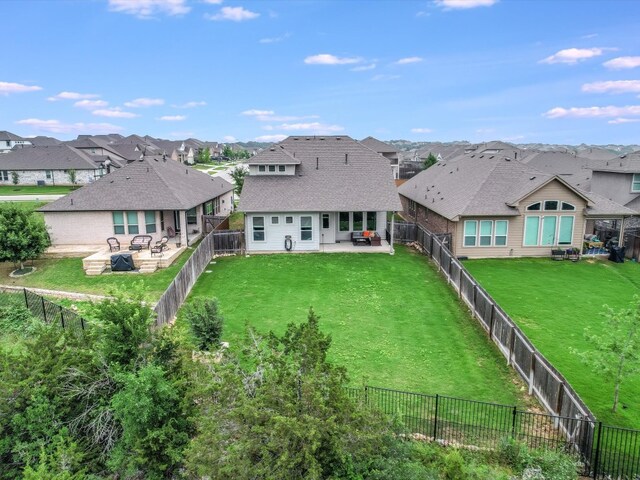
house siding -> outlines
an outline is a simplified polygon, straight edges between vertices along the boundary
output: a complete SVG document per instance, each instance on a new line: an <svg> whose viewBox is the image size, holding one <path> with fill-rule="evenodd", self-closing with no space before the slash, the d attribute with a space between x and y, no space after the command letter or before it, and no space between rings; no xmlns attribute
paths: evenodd
<svg viewBox="0 0 640 480"><path fill-rule="evenodd" d="M629 208L633 208L630 203L636 199L640 198L640 193L631 191L632 185L633 173L626 173L593 171L591 181L591 191L601 195Z"/></svg>
<svg viewBox="0 0 640 480"><path fill-rule="evenodd" d="M285 251L284 244L286 234L291 236L293 246L292 251L318 251L320 248L320 226L319 222L320 212L271 212L269 213L250 213L245 216L245 227L246 247L248 252L265 251L275 252L278 251ZM302 241L300 238L300 220L301 216L312 216L312 241ZM253 241L253 219L256 217L264 217L265 221L265 241ZM271 217L275 216L279 217L279 222L276 226L271 224ZM285 216L293 216L293 224L285 224Z"/></svg>
<svg viewBox="0 0 640 480"><path fill-rule="evenodd" d="M466 256L470 258L505 257L524 257L549 256L552 246L524 246L525 216L530 215L575 216L571 245L565 245L556 248L581 247L586 223L584 213L587 202L558 181L553 181L525 198L520 203L518 207L521 215L513 217L461 217L458 222L460 226L454 236L454 253L459 256ZM507 245L498 247L464 247L464 220L504 220L509 220L508 228ZM527 212L526 207L533 203L547 200L557 200L571 203L576 207L576 211L553 211Z"/></svg>
<svg viewBox="0 0 640 480"><path fill-rule="evenodd" d="M44 181L46 185L71 185L68 174L63 170L51 170L52 178L47 179L46 174L46 170L17 170L19 177L18 185L37 185L38 181ZM91 170L76 170L76 185L83 185L95 181L97 170L89 169ZM11 174L12 170L8 170L8 180L0 180L0 185L13 185Z"/></svg>

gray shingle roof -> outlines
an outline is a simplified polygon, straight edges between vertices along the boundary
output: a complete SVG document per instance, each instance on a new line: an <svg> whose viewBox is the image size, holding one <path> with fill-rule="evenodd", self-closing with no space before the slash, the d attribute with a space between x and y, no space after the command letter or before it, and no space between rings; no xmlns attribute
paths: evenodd
<svg viewBox="0 0 640 480"><path fill-rule="evenodd" d="M523 163L501 155L490 155L468 154L453 160L441 162L422 172L405 183L399 189L400 194L455 222L461 216L509 216L520 215L515 205L523 198L553 180L562 182L589 202L587 214L597 215L609 213L630 215L634 212L616 203L572 186L561 177L535 169Z"/></svg>
<svg viewBox="0 0 640 480"><path fill-rule="evenodd" d="M584 194L589 196L593 203L590 207L589 205L586 212L587 216L600 216L604 217L611 216L625 216L638 215L638 212L627 207L619 204L601 195L591 192L583 192Z"/></svg>
<svg viewBox="0 0 640 480"><path fill-rule="evenodd" d="M399 150L394 146L381 141L371 136L369 136L359 142L378 153L397 153Z"/></svg>
<svg viewBox="0 0 640 480"><path fill-rule="evenodd" d="M250 175L245 178L239 209L246 212L309 211L397 211L402 209L399 199L388 160L360 143L347 136L328 136L324 137L289 137L275 146L275 150L267 149L253 157L251 161L259 161L259 157L283 150L301 163L296 166L296 175Z"/></svg>
<svg viewBox="0 0 640 480"><path fill-rule="evenodd" d="M549 151L545 152L540 151L534 153L527 157L524 161L527 165L531 167L547 173L559 176L574 186L586 191L590 190L592 172L589 166L589 160L575 155L570 152Z"/></svg>
<svg viewBox="0 0 640 480"><path fill-rule="evenodd" d="M46 136L35 136L37 137L28 138L32 145L37 146L46 146L59 145L63 142L55 138Z"/></svg>
<svg viewBox="0 0 640 480"><path fill-rule="evenodd" d="M40 211L48 212L59 211L101 211L124 210L186 210L232 190L234 186L220 177L213 177L171 160L158 158L135 161L105 176L93 183L85 186L41 208Z"/></svg>
<svg viewBox="0 0 640 480"><path fill-rule="evenodd" d="M301 162L290 153L285 150L284 145L280 144L281 145L274 145L262 151L260 155L256 155L245 162L250 165L257 164L268 164L299 165Z"/></svg>
<svg viewBox="0 0 640 480"><path fill-rule="evenodd" d="M0 141L21 141L26 140L26 139L7 131L0 131Z"/></svg>
<svg viewBox="0 0 640 480"><path fill-rule="evenodd" d="M624 173L640 173L640 152L634 152L632 153L611 159L605 160L593 160L588 163L591 169L595 171L615 172Z"/></svg>
<svg viewBox="0 0 640 480"><path fill-rule="evenodd" d="M98 168L98 164L87 155L81 151L66 145L55 145L53 146L27 146L15 149L7 153L0 156L0 170L65 170L72 169L81 170L94 169Z"/></svg>

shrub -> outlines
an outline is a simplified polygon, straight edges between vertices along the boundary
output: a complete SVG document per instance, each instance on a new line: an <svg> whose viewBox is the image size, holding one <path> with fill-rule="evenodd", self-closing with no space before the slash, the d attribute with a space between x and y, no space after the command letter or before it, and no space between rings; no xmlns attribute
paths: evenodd
<svg viewBox="0 0 640 480"><path fill-rule="evenodd" d="M24 305L13 304L11 305L4 305L0 306L0 331L4 333L9 333L19 335L23 335L32 333L36 324L39 322Z"/></svg>
<svg viewBox="0 0 640 480"><path fill-rule="evenodd" d="M219 314L217 299L210 299L198 298L184 308L184 313L185 317L197 342L197 347L201 350L210 350L218 345L222 334L224 318Z"/></svg>

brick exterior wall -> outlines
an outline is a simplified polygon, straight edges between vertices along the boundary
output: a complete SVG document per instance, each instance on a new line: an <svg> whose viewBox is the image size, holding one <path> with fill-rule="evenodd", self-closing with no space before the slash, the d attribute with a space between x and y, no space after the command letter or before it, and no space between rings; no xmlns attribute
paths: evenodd
<svg viewBox="0 0 640 480"><path fill-rule="evenodd" d="M415 215L409 215L409 205L410 201L408 198L401 195L400 197L403 208L402 216L409 221L415 222L433 233L449 233L455 236L456 222L452 222L440 215L430 210L426 207L417 203L416 204Z"/></svg>

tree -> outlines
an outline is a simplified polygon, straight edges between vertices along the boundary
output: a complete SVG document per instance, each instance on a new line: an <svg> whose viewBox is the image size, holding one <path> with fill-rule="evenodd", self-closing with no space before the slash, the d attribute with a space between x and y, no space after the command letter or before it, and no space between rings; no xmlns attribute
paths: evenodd
<svg viewBox="0 0 640 480"><path fill-rule="evenodd" d="M233 150L230 146L229 147L228 145L223 148L222 155L224 157L228 157L226 158L233 159L235 156L235 154Z"/></svg>
<svg viewBox="0 0 640 480"><path fill-rule="evenodd" d="M207 147L202 147L198 153L198 155L196 161L198 163L210 163L211 159L211 153L209 148Z"/></svg>
<svg viewBox="0 0 640 480"><path fill-rule="evenodd" d="M243 358L228 357L223 363L203 366L211 377L195 402L200 408L197 433L186 453L186 468L193 477L249 479L330 478L372 478L365 473L378 456L387 454L391 436L388 422L380 415L352 401L344 387L347 381L346 370L327 362L327 354L332 338L320 331L317 317L311 309L306 322L299 325L290 324L282 338L271 333L265 341L253 334Z"/></svg>
<svg viewBox="0 0 640 480"><path fill-rule="evenodd" d="M423 162L422 166L425 171L427 169L436 163L438 162L437 158L433 153L429 153L428 157Z"/></svg>
<svg viewBox="0 0 640 480"><path fill-rule="evenodd" d="M196 298L194 301L186 305L184 309L184 315L196 340L198 349L208 351L214 349L218 346L222 333L224 319L220 314L218 308L218 303L216 299Z"/></svg>
<svg viewBox="0 0 640 480"><path fill-rule="evenodd" d="M239 196L242 191L245 177L247 174L246 168L242 165L236 165L234 169L230 173L235 185L234 192Z"/></svg>
<svg viewBox="0 0 640 480"><path fill-rule="evenodd" d="M620 386L625 379L640 370L640 296L636 295L628 307L615 310L605 305L603 328L601 334L593 333L589 327L584 330L584 338L594 347L587 352L572 351L581 357L583 362L591 367L606 379L612 379L614 384L614 390L612 410L615 414L618 405Z"/></svg>
<svg viewBox="0 0 640 480"><path fill-rule="evenodd" d="M11 261L15 265L20 264L20 269L24 269L24 262L35 258L42 254L50 244L50 240L43 219L39 216L13 203L5 203L0 206L0 262Z"/></svg>
<svg viewBox="0 0 640 480"><path fill-rule="evenodd" d="M11 174L12 183L17 186L19 183L19 175L17 171L12 171Z"/></svg>
<svg viewBox="0 0 640 480"><path fill-rule="evenodd" d="M75 169L71 169L67 171L67 174L71 183L71 184L75 185L77 182L77 173Z"/></svg>

